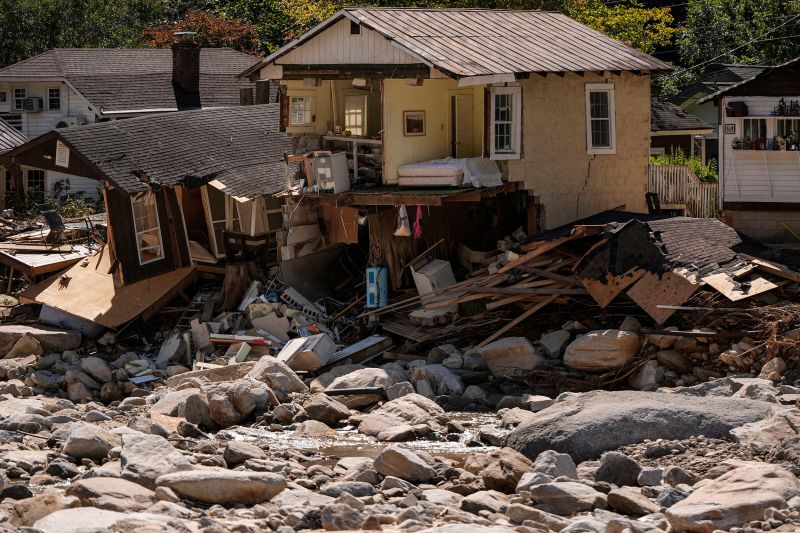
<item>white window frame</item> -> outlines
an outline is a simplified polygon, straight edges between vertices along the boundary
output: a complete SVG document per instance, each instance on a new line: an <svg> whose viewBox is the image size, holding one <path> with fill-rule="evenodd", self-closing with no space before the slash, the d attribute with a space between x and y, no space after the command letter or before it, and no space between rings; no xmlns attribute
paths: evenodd
<svg viewBox="0 0 800 533"><path fill-rule="evenodd" d="M138 196L131 196L130 198L134 230L136 239L137 255L138 261L141 266L165 259L164 248L164 239L162 233L157 199L151 190L146 193ZM146 201L148 197L153 197L153 202L156 221L156 227L146 229L140 231L137 227L137 221L135 213L134 203L139 200ZM140 235L144 233L149 233L156 230L159 239L158 248L159 252L157 256L144 262L142 260L142 250L156 248L152 246L145 248L140 247Z"/></svg>
<svg viewBox="0 0 800 533"><path fill-rule="evenodd" d="M289 126L294 127L299 127L310 126L313 121L313 101L311 96L307 95L298 94L296 95L289 95ZM293 105L295 100L304 100L305 102L303 110L303 122L296 122L297 115Z"/></svg>
<svg viewBox="0 0 800 533"><path fill-rule="evenodd" d="M22 100L27 98L27 92L26 88L15 87L12 88L13 110L16 111L23 111L23 107ZM17 91L22 91L22 96L20 97L17 96Z"/></svg>
<svg viewBox="0 0 800 533"><path fill-rule="evenodd" d="M62 110L63 104L63 92L61 87L47 87L46 89L47 99L46 97L47 105L47 110ZM54 90L58 91L58 95L59 107L57 108L52 108L50 104L52 98L49 92Z"/></svg>
<svg viewBox="0 0 800 533"><path fill-rule="evenodd" d="M587 154L616 154L615 102L615 92L613 83L594 83L585 85L586 125ZM608 94L609 116L607 119L592 119L591 114L591 100L590 95L596 92L604 92ZM594 146L592 143L592 120L609 120L609 136L610 146Z"/></svg>
<svg viewBox="0 0 800 533"><path fill-rule="evenodd" d="M522 99L521 95L522 91L520 86L490 87L490 117L488 141L490 145L489 150L490 160L512 160L521 159L521 140L522 118ZM511 142L513 148L509 151L497 151L495 144L495 108L497 95L512 95Z"/></svg>

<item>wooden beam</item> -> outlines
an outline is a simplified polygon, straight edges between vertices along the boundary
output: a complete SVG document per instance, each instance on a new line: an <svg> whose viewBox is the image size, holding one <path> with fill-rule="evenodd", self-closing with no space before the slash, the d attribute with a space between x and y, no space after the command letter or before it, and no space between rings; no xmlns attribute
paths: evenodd
<svg viewBox="0 0 800 533"><path fill-rule="evenodd" d="M477 346L480 348L499 338L514 327L528 318L558 298L558 295L553 295L531 307L516 318L484 340Z"/></svg>

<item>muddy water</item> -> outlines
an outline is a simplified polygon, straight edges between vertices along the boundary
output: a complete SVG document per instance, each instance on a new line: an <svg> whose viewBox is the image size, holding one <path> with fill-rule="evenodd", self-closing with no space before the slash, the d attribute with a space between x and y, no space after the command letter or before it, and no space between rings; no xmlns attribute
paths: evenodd
<svg viewBox="0 0 800 533"><path fill-rule="evenodd" d="M221 431L217 434L218 438L229 440L240 440L267 445L274 450L294 449L321 454L320 463L334 462L337 458L358 456L375 458L388 444L382 443L373 438L358 433L354 427L347 426L337 430L337 436L320 438L298 437L288 430L273 432L266 428L250 427L239 427ZM471 441L476 441L479 429L485 426L496 427L498 420L497 414L451 412L447 414L453 420L462 424L465 428L458 441L446 441L420 440L395 444L413 450L422 450L440 456L447 457L457 462L461 462L470 454L478 451L486 452L496 448L487 446L475 448L467 445Z"/></svg>

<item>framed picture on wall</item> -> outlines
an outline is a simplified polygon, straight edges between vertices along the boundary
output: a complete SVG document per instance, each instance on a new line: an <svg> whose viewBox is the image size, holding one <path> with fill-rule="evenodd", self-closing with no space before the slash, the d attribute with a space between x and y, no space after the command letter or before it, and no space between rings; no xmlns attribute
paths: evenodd
<svg viewBox="0 0 800 533"><path fill-rule="evenodd" d="M736 125L734 124L725 124L724 129L725 134L734 135L735 135L736 131Z"/></svg>
<svg viewBox="0 0 800 533"><path fill-rule="evenodd" d="M404 135L407 136L422 136L426 135L425 126L425 111L403 111Z"/></svg>

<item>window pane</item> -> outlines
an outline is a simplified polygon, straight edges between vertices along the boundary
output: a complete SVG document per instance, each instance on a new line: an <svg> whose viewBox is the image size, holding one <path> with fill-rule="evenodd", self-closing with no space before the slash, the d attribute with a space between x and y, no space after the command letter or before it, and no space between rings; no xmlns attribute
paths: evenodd
<svg viewBox="0 0 800 533"><path fill-rule="evenodd" d="M611 147L610 138L610 121L607 119L592 119L591 123L592 147Z"/></svg>
<svg viewBox="0 0 800 533"><path fill-rule="evenodd" d="M302 125L309 124L311 121L310 99L306 97L291 97L290 104L290 123L293 125Z"/></svg>
<svg viewBox="0 0 800 533"><path fill-rule="evenodd" d="M358 95L347 95L345 98L345 130L350 131L354 135L366 135L365 126L366 96Z"/></svg>
<svg viewBox="0 0 800 533"><path fill-rule="evenodd" d="M151 193L148 193L132 199L132 208L138 248L140 264L144 264L163 257L163 251L161 241L161 235L156 208L155 196Z"/></svg>
<svg viewBox="0 0 800 533"><path fill-rule="evenodd" d="M766 119L743 119L743 136L745 141L752 141L762 139L766 139Z"/></svg>
<svg viewBox="0 0 800 533"><path fill-rule="evenodd" d="M55 110L60 109L61 96L61 92L59 88L48 89L48 108L51 110Z"/></svg>
<svg viewBox="0 0 800 533"><path fill-rule="evenodd" d="M610 118L609 113L609 93L605 91L599 91L595 92L590 92L590 106L591 118Z"/></svg>
<svg viewBox="0 0 800 533"><path fill-rule="evenodd" d="M495 123L494 140L495 152L512 152L512 123Z"/></svg>
<svg viewBox="0 0 800 533"><path fill-rule="evenodd" d="M44 170L34 169L28 169L26 175L27 180L28 194L30 195L38 201L43 201L45 196L45 175Z"/></svg>
<svg viewBox="0 0 800 533"><path fill-rule="evenodd" d="M787 138L791 136L797 136L800 132L800 119L778 119L778 130L777 135L781 137Z"/></svg>
<svg viewBox="0 0 800 533"><path fill-rule="evenodd" d="M512 95L508 94L495 94L495 121L512 121Z"/></svg>

